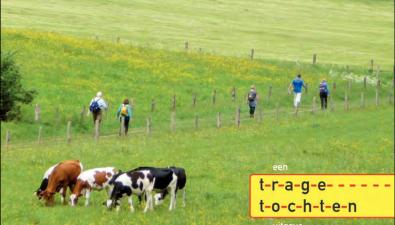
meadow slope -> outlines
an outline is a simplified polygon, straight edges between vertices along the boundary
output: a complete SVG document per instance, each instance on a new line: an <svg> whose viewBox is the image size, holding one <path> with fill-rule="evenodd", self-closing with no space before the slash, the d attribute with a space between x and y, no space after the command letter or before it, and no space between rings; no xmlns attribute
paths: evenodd
<svg viewBox="0 0 395 225"><path fill-rule="evenodd" d="M54 33L25 31L17 29L3 29L1 37L1 46L3 51L16 51L15 58L20 68L24 85L29 89L36 89L38 94L31 105L23 106L21 120L16 122L2 123L2 141L6 130L11 130L13 143L36 140L39 127L42 126L42 138L57 137L64 137L67 121L73 121L73 134L89 134L93 133L91 117L81 116L82 107L87 108L90 100L99 90L103 91L104 97L111 106L106 114L102 128L102 134L116 134L118 125L115 115L117 108L124 98L132 98L134 103L133 128L145 128L147 116L152 118L153 129L169 131L169 127L172 99L176 94L176 106L177 128L193 127L195 115L200 117L202 125L214 126L216 114L221 112L224 124L233 124L236 108L241 107L242 119L246 117L247 109L245 95L251 84L255 84L261 99L259 104L264 114L275 111L277 103L283 116L292 111L292 97L287 94L287 86L297 73L301 73L309 88L303 97L302 110L310 110L313 98L318 98L317 86L323 77L329 81L334 108L342 111L346 92L351 103L351 107L359 107L361 93L365 93L366 105L374 105L376 78L376 71L372 72L363 67L349 67L329 65L316 65L296 63L283 61L253 60L218 56L205 53L159 51L125 45L86 39L80 39ZM388 104L389 95L393 98L392 79L392 72L380 71L380 78L382 85L379 91L382 104ZM41 121L34 122L34 104L39 104L41 108ZM236 90L236 99L232 102L231 91L234 86ZM367 77L368 87L364 90L363 77ZM155 99L155 111L151 113L151 102ZM196 94L196 107L192 105L193 94ZM216 101L213 105L212 97L216 89ZM337 89L332 89L335 82Z"/></svg>
<svg viewBox="0 0 395 225"><path fill-rule="evenodd" d="M154 1L138 0L134 1L124 0L107 1L97 0L59 0L55 1L41 0L1 0L2 27L7 27L51 31L82 37L93 38L97 36L101 39L115 41L117 37L121 37L121 42L158 49L169 49L179 51L183 49L185 41L189 41L190 48L196 51L200 48L205 52L213 52L224 55L247 57L251 48L255 48L255 57L260 58L310 62L313 54L318 53L318 62L327 63L361 65L366 66L372 58L383 68L392 70L394 61L394 6L391 0L372 1L360 0L347 1L343 0L267 0L263 1L249 0L214 0L182 1L184 0Z"/></svg>

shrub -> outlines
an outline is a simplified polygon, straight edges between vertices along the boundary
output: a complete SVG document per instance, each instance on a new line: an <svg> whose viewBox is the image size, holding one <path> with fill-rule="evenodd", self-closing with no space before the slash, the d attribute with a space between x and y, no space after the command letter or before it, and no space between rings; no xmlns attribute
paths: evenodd
<svg viewBox="0 0 395 225"><path fill-rule="evenodd" d="M15 62L13 57L14 53L7 52L3 53L1 50L1 95L0 116L0 120L3 121L15 119L19 119L21 117L21 113L20 108L21 104L27 104L31 103L37 91L31 90L26 90L22 87L21 80L21 75L18 67Z"/></svg>

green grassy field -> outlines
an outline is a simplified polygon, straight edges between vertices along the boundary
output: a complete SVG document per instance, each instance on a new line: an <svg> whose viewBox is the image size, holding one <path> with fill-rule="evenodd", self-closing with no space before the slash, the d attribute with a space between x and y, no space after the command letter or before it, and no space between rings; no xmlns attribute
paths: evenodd
<svg viewBox="0 0 395 225"><path fill-rule="evenodd" d="M139 1L118 0L114 1L82 0L75 1L63 0L52 1L42 0L3 0L1 9L2 17L2 27L11 27L52 31L92 38L96 35L101 39L114 41L119 36L122 42L140 46L158 49L170 49L179 51L183 49L185 41L189 41L190 48L196 51L200 48L205 52L211 52L224 55L247 57L251 48L255 48L256 52L255 56L261 58L311 62L312 54L317 53L319 63L330 63L368 66L372 58L385 69L392 70L394 61L394 34L393 30L394 18L394 8L393 1L387 0L377 1L355 0L351 1L339 0L331 0L307 1L303 0L285 1L278 0L264 1L247 0L241 1L200 0L192 2L177 0L164 1Z"/></svg>
<svg viewBox="0 0 395 225"><path fill-rule="evenodd" d="M287 164L289 169L288 173L394 173L393 157L394 134L393 119L393 107L384 107L352 111L352 113L340 112L314 118L310 116L280 120L278 123L274 122L244 126L239 129L229 127L220 129L209 128L194 132L179 132L175 134L156 134L148 138L143 134L127 139L112 138L102 139L97 145L90 139L69 144L49 144L21 149L1 150L2 163L1 190L2 224L272 224L277 221L307 224L393 224L393 220L364 219L316 220L301 219L289 220L251 220L248 216L248 178L250 173L272 173L272 164ZM78 157L86 168L105 166L114 166L126 170L142 165L166 166L175 165L185 167L188 175L187 190L187 206L183 208L179 206L174 212L169 213L167 209L168 198L163 206L158 207L151 213L144 215L141 207L132 215L124 204L121 213L109 212L101 204L105 198L105 192L94 192L91 197L92 203L87 209L81 203L75 208L60 205L58 196L56 207L46 208L31 194L39 184L43 172L51 165L59 161Z"/></svg>

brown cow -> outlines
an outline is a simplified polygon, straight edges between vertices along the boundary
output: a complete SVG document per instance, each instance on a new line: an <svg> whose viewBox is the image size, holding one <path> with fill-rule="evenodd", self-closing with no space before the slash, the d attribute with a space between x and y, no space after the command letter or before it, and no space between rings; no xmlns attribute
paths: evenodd
<svg viewBox="0 0 395 225"><path fill-rule="evenodd" d="M72 192L75 183L76 185L77 178L82 171L83 167L79 160L68 160L60 163L54 168L52 174L49 176L48 185L46 189L39 194L45 201L47 206L52 206L54 203L54 197L55 193L59 191L62 187L61 199L61 203L65 203L65 199L67 188L68 186Z"/></svg>

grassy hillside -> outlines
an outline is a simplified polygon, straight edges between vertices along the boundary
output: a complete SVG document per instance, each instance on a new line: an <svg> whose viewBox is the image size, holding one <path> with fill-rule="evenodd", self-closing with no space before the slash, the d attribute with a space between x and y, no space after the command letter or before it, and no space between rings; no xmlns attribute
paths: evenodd
<svg viewBox="0 0 395 225"><path fill-rule="evenodd" d="M168 49L180 51L184 48L184 42L188 40L192 50L197 51L200 47L205 52L213 52L224 55L247 57L251 48L255 48L256 52L255 56L261 58L311 62L312 54L317 53L319 63L329 63L359 65L367 67L372 57L383 68L392 70L394 61L394 8L393 1L387 0L376 1L358 0L347 1L343 0L296 0L290 1L274 0L266 1L246 0L242 1L234 0L221 1L204 0L192 1L171 0L167 1L123 0L108 1L94 0L59 0L55 1L41 0L2 0L2 27L8 27L51 31L91 38L97 36L102 39L115 41L118 36L122 42L159 49Z"/></svg>
<svg viewBox="0 0 395 225"><path fill-rule="evenodd" d="M81 112L84 105L87 110L91 98L100 90L104 92L104 97L110 104L102 129L103 134L116 134L118 126L115 113L123 98L132 98L134 102L134 120L131 127L144 128L148 116L152 117L154 129L169 130L170 115L173 95L176 95L177 127L193 127L195 115L199 116L203 124L214 126L216 113L221 111L224 124L233 123L236 107L241 106L242 118L247 117L248 108L245 102L245 95L251 84L256 84L261 100L259 104L265 114L274 110L278 103L283 115L292 111L292 97L287 94L287 86L297 73L301 72L310 89L303 97L302 110L310 110L313 97L317 97L317 86L322 78L327 78L331 86L332 96L336 109L343 109L344 95L347 91L352 107L359 107L361 91L365 93L368 105L372 105L375 94L376 72L370 72L362 67L350 67L302 64L279 61L268 61L243 59L217 56L203 53L178 53L138 48L122 44L115 44L92 40L78 39L53 33L33 32L9 29L4 29L1 37L2 51L17 51L16 60L20 67L26 88L38 90L38 94L32 105L24 106L21 122L2 123L2 139L6 129L11 130L13 142L35 140L39 126L43 126L43 137L64 136L67 123L70 119L73 123L73 133L92 134L92 124L91 117L83 116L81 121ZM392 73L381 71L382 87L379 92L384 104L388 104L388 97L392 92ZM41 108L41 120L38 124L34 122L34 104L39 104ZM237 100L233 102L231 96L232 87L236 87ZM197 98L197 106L192 108L192 99L196 92ZM214 89L217 93L215 106L211 101ZM155 112L151 112L151 102L154 98L156 103ZM366 75L368 83L367 91L363 87L363 79ZM272 93L269 100L269 90L272 86ZM336 82L336 90L332 87ZM347 81L351 82L350 89Z"/></svg>
<svg viewBox="0 0 395 225"><path fill-rule="evenodd" d="M253 220L248 218L248 178L250 173L272 173L272 164L287 164L289 173L394 173L393 107L385 107L380 109L372 108L361 110L355 110L351 113L340 112L317 117L301 117L297 119L283 119L276 123L268 123L244 126L240 129L230 128L209 128L195 132L178 132L174 134L160 134L147 138L144 134L126 139L113 138L101 139L98 145L88 138L70 145L49 143L39 146L34 145L23 149L2 149L1 178L1 223L5 225L24 224L185 224L274 224L278 222L328 225L341 224L388 225L393 224L393 219L335 219ZM76 208L61 205L57 196L57 205L52 208L46 208L31 194L39 185L43 172L51 165L61 160L79 158L84 164L85 168L104 166L115 166L124 170L143 165L165 166L174 165L185 167L188 175L187 190L187 206L182 208L180 203L174 212L168 213L168 198L163 206L158 207L151 213L144 215L140 206L133 215L128 210L126 206L127 200L123 201L122 211L118 213L107 211L101 204L105 198L105 192L93 192L91 196L91 206L85 208L82 201Z"/></svg>

